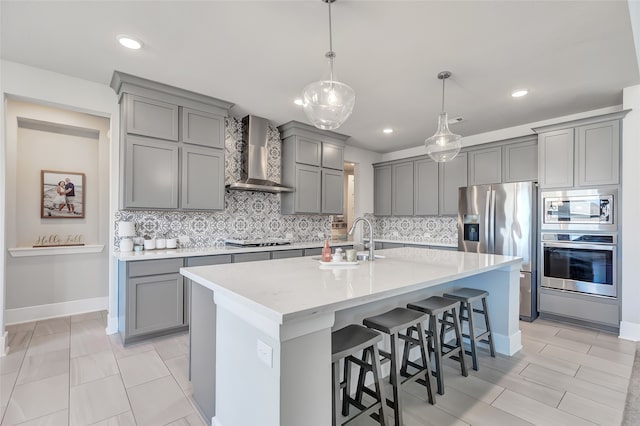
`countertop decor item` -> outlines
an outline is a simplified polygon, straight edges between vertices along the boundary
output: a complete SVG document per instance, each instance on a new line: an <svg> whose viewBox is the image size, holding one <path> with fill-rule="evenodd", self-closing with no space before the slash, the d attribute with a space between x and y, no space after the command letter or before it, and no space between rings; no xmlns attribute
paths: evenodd
<svg viewBox="0 0 640 426"><path fill-rule="evenodd" d="M304 111L308 118L315 127L325 130L334 130L341 126L348 118L352 113L355 102L355 92L351 87L344 83L334 80L334 72L333 65L336 55L333 50L332 37L331 4L337 0L321 0L328 4L329 12L329 51L324 55L329 61L329 78L311 83L303 89L302 98L302 104Z"/></svg>
<svg viewBox="0 0 640 426"><path fill-rule="evenodd" d="M135 227L135 223L133 222L124 221L119 223L118 228L118 236L121 238L120 243L120 251L124 252L128 252L133 251L134 245L133 239L128 238L136 236Z"/></svg>
<svg viewBox="0 0 640 426"><path fill-rule="evenodd" d="M438 125L436 133L432 136L425 140L425 145L427 153L435 162L445 162L453 160L458 154L461 148L461 136L453 133L449 130L448 123L448 116L444 109L445 89L445 80L452 76L451 71L443 71L437 74L438 79L442 80L442 110L438 119Z"/></svg>

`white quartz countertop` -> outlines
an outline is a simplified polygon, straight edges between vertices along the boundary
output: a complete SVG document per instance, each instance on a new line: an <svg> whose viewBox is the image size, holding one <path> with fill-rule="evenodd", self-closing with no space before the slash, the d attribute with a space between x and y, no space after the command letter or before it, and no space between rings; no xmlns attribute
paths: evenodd
<svg viewBox="0 0 640 426"><path fill-rule="evenodd" d="M216 292L221 294L279 323L324 312L336 311L429 287L480 273L515 265L518 269L522 258L506 256L407 247L375 251L386 258L350 266L324 266L314 257L295 258L221 265L180 268L181 274Z"/></svg>
<svg viewBox="0 0 640 426"><path fill-rule="evenodd" d="M317 241L315 242L300 242L287 245L256 247L237 247L227 246L219 248L189 248L175 249L145 250L138 252L121 252L117 251L113 253L114 257L121 261L133 261L159 259L192 257L214 255L234 254L258 252L264 252L316 248L320 248L324 245L324 241ZM353 246L354 242L348 241L330 241L330 246L334 247Z"/></svg>

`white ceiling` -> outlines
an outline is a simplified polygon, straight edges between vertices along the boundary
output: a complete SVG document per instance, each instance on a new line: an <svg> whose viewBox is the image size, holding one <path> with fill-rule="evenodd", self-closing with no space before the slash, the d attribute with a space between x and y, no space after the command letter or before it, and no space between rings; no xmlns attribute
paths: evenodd
<svg viewBox="0 0 640 426"><path fill-rule="evenodd" d="M446 105L449 117L464 116L464 121L451 127L454 132L466 136L622 103L622 88L640 83L627 0L589 1L366 1L340 0L333 4L333 30L337 78L353 87L358 97L352 117L337 131L351 136L348 144L384 153L420 145L434 132L440 107L441 83L436 77L438 71L449 70L454 74L447 82ZM306 84L319 79L326 71L325 53L328 49L327 5L320 0L273 1L45 1L1 1L1 58L106 84L115 69L236 103L230 114L241 116L250 113L268 118L277 125L293 120L307 121L302 109L292 103ZM115 42L118 34L134 34L146 44L141 51L128 51ZM512 99L511 90L526 86L531 92L524 98ZM392 135L381 134L386 125L396 129Z"/></svg>

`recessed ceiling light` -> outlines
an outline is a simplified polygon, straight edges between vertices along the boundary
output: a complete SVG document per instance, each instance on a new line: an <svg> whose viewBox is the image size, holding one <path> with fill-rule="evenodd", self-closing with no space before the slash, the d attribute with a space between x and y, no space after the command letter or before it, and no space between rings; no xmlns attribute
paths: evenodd
<svg viewBox="0 0 640 426"><path fill-rule="evenodd" d="M393 133L394 130L391 128L385 128L384 130L383 128L383 133L388 134Z"/></svg>
<svg viewBox="0 0 640 426"><path fill-rule="evenodd" d="M124 35L119 35L117 38L121 45L130 49L136 50L141 48L142 46L142 42L130 36Z"/></svg>
<svg viewBox="0 0 640 426"><path fill-rule="evenodd" d="M297 98L294 100L294 104L299 105L297 106L302 106L303 104L303 100L301 98Z"/></svg>
<svg viewBox="0 0 640 426"><path fill-rule="evenodd" d="M528 90L526 89L519 89L512 92L511 96L515 98L522 97L528 94Z"/></svg>

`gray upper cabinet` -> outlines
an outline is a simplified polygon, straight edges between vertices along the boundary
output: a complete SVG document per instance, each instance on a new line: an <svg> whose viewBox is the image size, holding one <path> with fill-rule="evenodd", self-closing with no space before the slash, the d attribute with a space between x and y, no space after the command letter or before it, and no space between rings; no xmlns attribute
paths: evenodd
<svg viewBox="0 0 640 426"><path fill-rule="evenodd" d="M295 201L294 209L291 210L291 213L321 213L321 207L322 169L319 167L309 166L302 164L295 164L295 182L294 184L296 196L291 198Z"/></svg>
<svg viewBox="0 0 640 426"><path fill-rule="evenodd" d="M344 176L343 172L344 156L344 141L349 137L334 132L319 130L304 123L292 121L278 127L283 141L282 150L282 184L294 187L294 192L281 194L281 210L283 214L342 214L344 201Z"/></svg>
<svg viewBox="0 0 640 426"><path fill-rule="evenodd" d="M414 215L414 165L413 161L403 163L395 164L391 166L392 173L391 204L391 211L392 215Z"/></svg>
<svg viewBox="0 0 640 426"><path fill-rule="evenodd" d="M538 169L539 183L541 188L561 188L572 187L574 184L574 144L574 131L572 128L547 132L539 134L539 142L538 146L539 154L539 162Z"/></svg>
<svg viewBox="0 0 640 426"><path fill-rule="evenodd" d="M133 136L128 136L125 141L125 154L126 160L124 178L125 208L144 208L148 207L163 208L178 208L178 146L176 142L165 141Z"/></svg>
<svg viewBox="0 0 640 426"><path fill-rule="evenodd" d="M342 171L327 169L322 169L322 191L321 210L323 214L343 214L344 196L344 175Z"/></svg>
<svg viewBox="0 0 640 426"><path fill-rule="evenodd" d="M144 209L178 209L219 210L224 209L224 148L225 118L232 103L116 71L112 76L111 86L119 96L121 144L120 157L122 189L121 208Z"/></svg>
<svg viewBox="0 0 640 426"><path fill-rule="evenodd" d="M459 187L465 187L468 185L467 176L467 153L459 153L453 160L440 164L439 177L439 183L440 187L439 196L440 215L458 215L458 192Z"/></svg>
<svg viewBox="0 0 640 426"><path fill-rule="evenodd" d="M583 126L576 128L576 177L578 186L606 185L610 184L615 185L619 183L620 145L620 126L619 121L615 120Z"/></svg>
<svg viewBox="0 0 640 426"><path fill-rule="evenodd" d="M296 138L295 151L295 162L308 165L319 166L321 165L322 151L322 142L314 139L299 136Z"/></svg>
<svg viewBox="0 0 640 426"><path fill-rule="evenodd" d="M430 159L423 159L414 161L414 215L430 215L437 216L439 212L438 208L439 204L439 192L438 163Z"/></svg>
<svg viewBox="0 0 640 426"><path fill-rule="evenodd" d="M538 144L536 140L530 141L503 146L502 164L503 182L538 181Z"/></svg>
<svg viewBox="0 0 640 426"><path fill-rule="evenodd" d="M374 215L381 215L379 216L391 215L392 211L391 207L392 203L392 176L391 165L386 165L382 166L378 166L374 167Z"/></svg>
<svg viewBox="0 0 640 426"><path fill-rule="evenodd" d="M224 210L224 181L225 163L223 150L194 146L182 146L182 153L180 207L184 209L205 210Z"/></svg>
<svg viewBox="0 0 640 426"><path fill-rule="evenodd" d="M126 94L126 101L127 114L126 127L127 133L151 137L176 141L178 140L178 105L134 95Z"/></svg>
<svg viewBox="0 0 640 426"><path fill-rule="evenodd" d="M323 142L322 147L322 168L329 168L339 170L344 170L344 147L340 145L336 145L328 142Z"/></svg>
<svg viewBox="0 0 640 426"><path fill-rule="evenodd" d="M539 147L539 182L541 188L555 188L588 187L603 185L618 185L620 181L620 120L627 114L628 110L534 129L538 133Z"/></svg>
<svg viewBox="0 0 640 426"><path fill-rule="evenodd" d="M213 148L224 149L224 139L225 125L224 116L214 114L195 110L194 109L182 107L180 110L180 141L187 143L201 145Z"/></svg>
<svg viewBox="0 0 640 426"><path fill-rule="evenodd" d="M502 147L493 147L485 149L467 152L468 158L468 185L474 185L502 183Z"/></svg>

